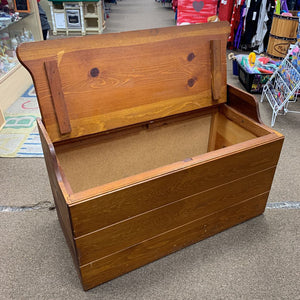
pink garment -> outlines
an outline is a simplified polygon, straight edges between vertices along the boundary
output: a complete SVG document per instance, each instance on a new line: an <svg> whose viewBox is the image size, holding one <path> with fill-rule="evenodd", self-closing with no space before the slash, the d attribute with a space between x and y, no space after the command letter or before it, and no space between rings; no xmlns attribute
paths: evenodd
<svg viewBox="0 0 300 300"><path fill-rule="evenodd" d="M218 0L178 0L178 8L177 25L183 24L206 23L209 16L210 17L216 15L217 11Z"/></svg>

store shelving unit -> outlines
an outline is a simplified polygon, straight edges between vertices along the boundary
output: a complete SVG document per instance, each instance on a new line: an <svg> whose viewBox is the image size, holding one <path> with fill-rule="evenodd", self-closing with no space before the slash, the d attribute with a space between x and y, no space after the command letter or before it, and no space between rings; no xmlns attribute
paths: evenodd
<svg viewBox="0 0 300 300"><path fill-rule="evenodd" d="M84 19L86 32L87 34L98 33L102 33L105 27L104 14L104 10L105 12L103 1L99 1L97 2L88 2L84 3Z"/></svg>
<svg viewBox="0 0 300 300"><path fill-rule="evenodd" d="M79 34L83 35L90 34L98 34L102 33L105 27L104 14L104 4L103 0L97 0L79 1L73 0L71 1L67 0L63 1L51 0L49 2L52 20L53 20L53 35L62 34L70 35L71 34Z"/></svg>
<svg viewBox="0 0 300 300"><path fill-rule="evenodd" d="M273 127L275 123L277 115L284 115L290 112L296 113L300 113L300 111L290 110L288 108L290 102L296 102L299 93L300 87L300 45L298 41L293 48L286 56L281 63L277 69L270 78L270 79L264 86L261 98L261 103L266 97L273 111L272 115L271 126Z"/></svg>
<svg viewBox="0 0 300 300"><path fill-rule="evenodd" d="M10 105L32 84L32 80L27 70L16 60L16 62L5 74L0 77L0 114L3 114ZM0 34L7 33L11 39L17 33L26 31L30 31L33 37L33 40L37 41L42 40L42 33L38 9L37 2L36 0L29 0L30 13L26 15L24 14L22 18L16 22L10 23L7 27L0 29Z"/></svg>

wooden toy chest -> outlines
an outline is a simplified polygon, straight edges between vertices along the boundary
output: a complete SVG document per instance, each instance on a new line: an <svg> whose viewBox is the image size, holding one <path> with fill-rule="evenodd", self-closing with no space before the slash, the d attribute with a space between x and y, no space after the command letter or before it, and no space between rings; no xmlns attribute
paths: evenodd
<svg viewBox="0 0 300 300"><path fill-rule="evenodd" d="M252 96L227 84L226 73L226 42L230 27L223 22L82 37L23 44L18 48L18 57L33 77L42 116L38 123L45 159L59 220L85 290L107 281L182 248L263 213L271 186L283 141L283 136L262 124L259 118L257 104Z"/></svg>

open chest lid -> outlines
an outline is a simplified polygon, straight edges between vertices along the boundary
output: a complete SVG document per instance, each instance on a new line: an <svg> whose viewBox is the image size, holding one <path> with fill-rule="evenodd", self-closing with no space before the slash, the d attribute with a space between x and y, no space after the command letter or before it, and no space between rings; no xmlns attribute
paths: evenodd
<svg viewBox="0 0 300 300"><path fill-rule="evenodd" d="M21 44L17 51L19 60L30 72L33 78L43 121L50 137L53 142L97 133L117 128L219 104L226 102L227 87L226 68L226 45L229 27L227 22L212 23L154 29L53 40Z"/></svg>

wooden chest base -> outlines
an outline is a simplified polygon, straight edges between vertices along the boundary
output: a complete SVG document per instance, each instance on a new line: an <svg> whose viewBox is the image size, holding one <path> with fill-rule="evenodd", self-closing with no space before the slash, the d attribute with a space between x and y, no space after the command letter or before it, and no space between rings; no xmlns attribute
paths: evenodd
<svg viewBox="0 0 300 300"><path fill-rule="evenodd" d="M149 125L142 124L68 143L49 144L43 125L39 123L41 136L59 218L75 260L84 288L88 289L230 227L263 213L271 186L283 140L281 136L226 105L217 108L213 108L154 121Z"/></svg>
<svg viewBox="0 0 300 300"><path fill-rule="evenodd" d="M34 81L42 116L38 123L45 159L58 216L83 286L86 290L249 219L263 213L271 186L283 141L282 135L261 124L255 99L250 95L227 85L226 46L230 28L226 22L211 23L146 30L21 44L17 51L19 59L31 73Z"/></svg>

